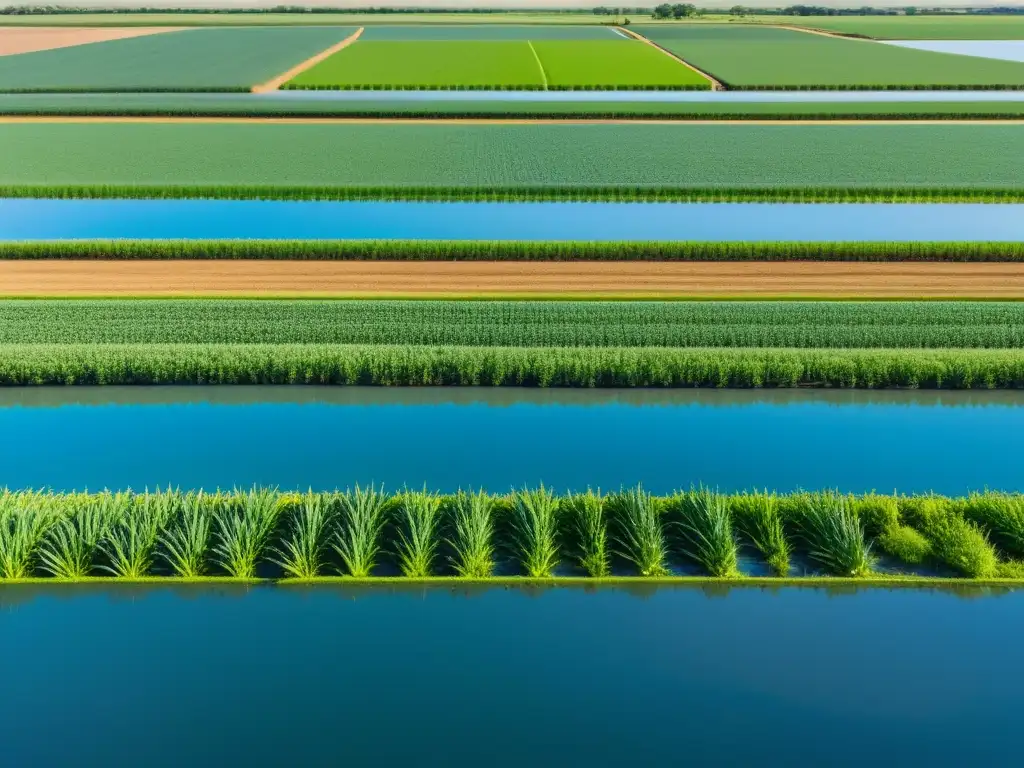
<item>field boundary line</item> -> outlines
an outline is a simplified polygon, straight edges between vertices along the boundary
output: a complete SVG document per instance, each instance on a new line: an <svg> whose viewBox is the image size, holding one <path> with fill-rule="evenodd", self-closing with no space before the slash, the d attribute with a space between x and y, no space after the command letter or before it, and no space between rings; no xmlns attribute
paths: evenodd
<svg viewBox="0 0 1024 768"><path fill-rule="evenodd" d="M711 90L717 90L722 91L726 90L725 86L718 80L709 73L697 67L678 55L661 46L640 34L621 26L617 26L613 28L620 31L633 39L649 45L700 75L709 81L711 85Z"/></svg>
<svg viewBox="0 0 1024 768"><path fill-rule="evenodd" d="M801 32L843 40L851 40L865 42L880 42L873 38L843 34L822 29L781 24L758 24L750 26L761 26Z"/></svg>
<svg viewBox="0 0 1024 768"><path fill-rule="evenodd" d="M526 41L532 52L541 74L544 90L549 90L549 82L542 62L536 50L532 44L532 41L528 40Z"/></svg>
<svg viewBox="0 0 1024 768"><path fill-rule="evenodd" d="M339 42L266 82L251 87L251 93L264 93L278 90L282 85L330 56L355 42L364 31L366 27L359 27L353 34Z"/></svg>

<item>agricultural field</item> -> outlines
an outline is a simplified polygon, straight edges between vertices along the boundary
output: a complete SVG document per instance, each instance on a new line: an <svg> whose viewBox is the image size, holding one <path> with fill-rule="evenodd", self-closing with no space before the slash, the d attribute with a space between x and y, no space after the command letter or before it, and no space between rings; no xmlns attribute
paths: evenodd
<svg viewBox="0 0 1024 768"><path fill-rule="evenodd" d="M245 91L284 72L346 38L356 30L352 27L295 27L291 28L246 28L178 30L159 34L0 57L0 92L91 92L172 91Z"/></svg>
<svg viewBox="0 0 1024 768"><path fill-rule="evenodd" d="M154 93L0 94L0 116L134 116L281 117L422 118L525 119L623 119L652 118L662 120L714 119L719 120L939 120L1014 119L1024 118L1024 101L938 101L752 102L558 101L525 101L488 99L483 101L432 99L428 101L404 99L398 93L394 99L342 100L316 98L318 94L294 90L287 93L288 98L276 98L261 94L225 93Z"/></svg>
<svg viewBox="0 0 1024 768"><path fill-rule="evenodd" d="M388 344L523 347L790 347L813 348L1024 348L1024 304L1009 302L641 302L419 301L99 300L0 300L0 344L158 344L181 343L256 344Z"/></svg>
<svg viewBox="0 0 1024 768"><path fill-rule="evenodd" d="M606 41L623 39L623 35L607 26L572 24L553 25L541 24L519 25L498 23L424 24L407 25L403 24L383 24L370 21L365 24L364 40L372 42L384 41L397 42L441 42L464 41L482 42L537 41Z"/></svg>
<svg viewBox="0 0 1024 768"><path fill-rule="evenodd" d="M371 32L352 45L334 54L287 83L285 89L440 89L449 88L538 89L620 88L633 89L710 89L710 81L649 45L628 39L576 40L559 39L556 35L540 35L538 39L498 39L485 42L454 37L447 40L405 39L402 35L374 37Z"/></svg>
<svg viewBox="0 0 1024 768"><path fill-rule="evenodd" d="M996 15L974 16L935 16L921 15L917 16L904 16L792 17L762 17L757 20L767 24L785 24L877 39L899 40L1024 40L1024 17L1017 15L1000 16Z"/></svg>
<svg viewBox="0 0 1024 768"><path fill-rule="evenodd" d="M792 30L753 25L636 25L632 29L717 79L730 89L786 90L843 89L1024 89L1024 63L920 51L861 40L843 39Z"/></svg>
<svg viewBox="0 0 1024 768"><path fill-rule="evenodd" d="M848 125L826 126L734 124L531 125L379 124L164 122L0 122L0 183L6 194L50 194L220 196L282 195L318 197L366 188L406 196L418 190L464 194L468 190L577 190L581 195L589 188L616 188L626 196L645 189L765 189L765 196L789 189L873 189L1019 190L1024 173L1024 127L1016 125Z"/></svg>

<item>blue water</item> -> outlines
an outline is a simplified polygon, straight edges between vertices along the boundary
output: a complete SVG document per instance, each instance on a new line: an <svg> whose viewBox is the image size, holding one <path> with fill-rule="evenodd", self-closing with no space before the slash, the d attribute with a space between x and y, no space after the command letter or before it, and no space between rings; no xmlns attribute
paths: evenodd
<svg viewBox="0 0 1024 768"><path fill-rule="evenodd" d="M207 200L100 200L0 199L0 240L115 239L308 239L601 240L794 241L912 241L917 240L1024 241L1024 204L728 204L634 203L466 203L330 202Z"/></svg>
<svg viewBox="0 0 1024 768"><path fill-rule="evenodd" d="M763 488L785 491L834 487L847 491L964 493L985 488L1024 491L1020 460L1024 448L1024 395L1012 393L657 391L570 391L435 389L186 387L7 390L0 395L0 487L51 487L58 490L115 488L271 486L323 489L381 482L391 489L426 486L448 492L471 486L498 491L542 482L556 490L612 489L641 482L652 492L664 493L702 483L728 491Z"/></svg>
<svg viewBox="0 0 1024 768"><path fill-rule="evenodd" d="M963 55L1018 62L1024 62L1024 40L983 41L963 40L912 40L908 41L885 41L890 45L932 52Z"/></svg>
<svg viewBox="0 0 1024 768"><path fill-rule="evenodd" d="M5 660L0 715L5 766L127 767L402 766L458 768L548 766L926 766L933 768L1010 765L1019 763L1019 671L1024 663L1024 644L1013 641L1024 627L1024 592L962 594L921 590L834 592L818 589L651 589L633 592L605 589L491 590L466 594L459 590L359 591L277 588L226 591L178 588L81 588L0 586L0 658Z"/></svg>

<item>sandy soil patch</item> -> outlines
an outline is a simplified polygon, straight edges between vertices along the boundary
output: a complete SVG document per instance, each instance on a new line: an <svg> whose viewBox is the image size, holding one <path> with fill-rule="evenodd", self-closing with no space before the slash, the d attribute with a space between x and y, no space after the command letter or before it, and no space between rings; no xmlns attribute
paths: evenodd
<svg viewBox="0 0 1024 768"><path fill-rule="evenodd" d="M92 28L62 27L0 27L0 56L10 55L69 47L91 43L108 41L176 31L180 29L175 27Z"/></svg>
<svg viewBox="0 0 1024 768"><path fill-rule="evenodd" d="M386 295L521 295L588 294L614 296L739 296L875 297L1024 298L1024 264L755 262L751 263L694 262L680 263L540 262L325 262L303 261L0 261L0 296L301 294L363 296Z"/></svg>

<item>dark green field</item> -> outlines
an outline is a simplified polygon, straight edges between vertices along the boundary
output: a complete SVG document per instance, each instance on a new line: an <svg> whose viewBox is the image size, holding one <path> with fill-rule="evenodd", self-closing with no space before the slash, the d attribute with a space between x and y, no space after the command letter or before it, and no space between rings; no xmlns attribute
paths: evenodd
<svg viewBox="0 0 1024 768"><path fill-rule="evenodd" d="M473 195L486 190L528 195L588 195L591 189L612 197L649 194L644 190L723 195L734 189L751 190L753 196L788 199L801 190L836 190L840 200L847 190L891 196L893 190L921 190L924 198L936 190L969 196L983 190L1016 194L1024 184L1024 125L852 125L830 126L730 124L726 125L515 125L152 123L0 123L0 182L5 194L346 197L364 194L373 197Z"/></svg>

